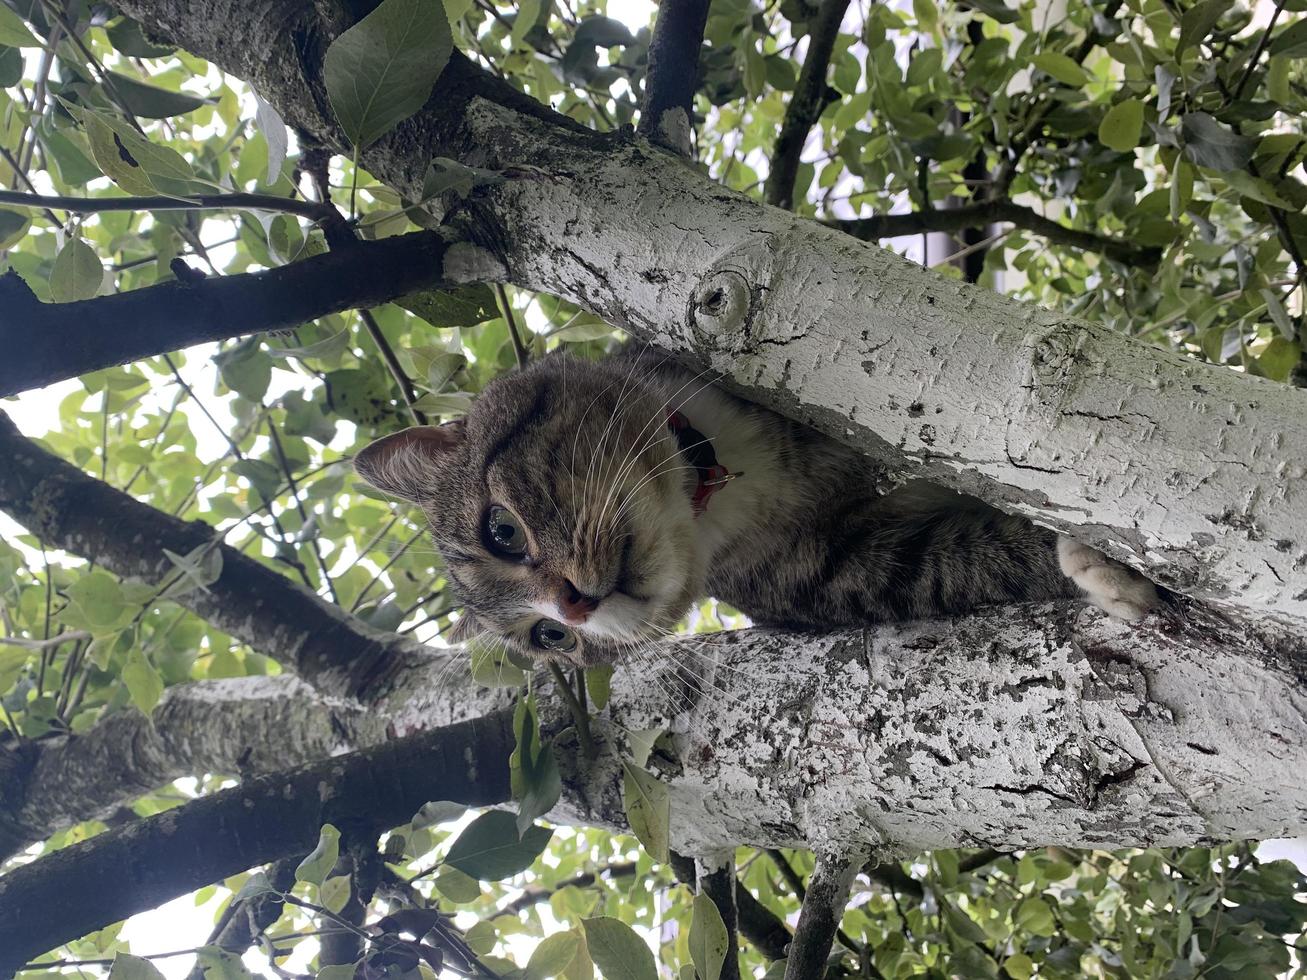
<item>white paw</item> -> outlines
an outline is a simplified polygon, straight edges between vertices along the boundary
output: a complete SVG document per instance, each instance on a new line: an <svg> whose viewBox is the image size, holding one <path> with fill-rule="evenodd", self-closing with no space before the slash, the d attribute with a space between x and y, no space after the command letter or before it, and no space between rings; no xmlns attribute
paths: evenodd
<svg viewBox="0 0 1307 980"><path fill-rule="evenodd" d="M1059 537L1057 548L1060 567L1063 573L1085 592L1092 603L1112 616L1129 621L1141 620L1158 605L1158 592L1152 582L1133 570L1110 558L1093 548L1066 537Z"/></svg>

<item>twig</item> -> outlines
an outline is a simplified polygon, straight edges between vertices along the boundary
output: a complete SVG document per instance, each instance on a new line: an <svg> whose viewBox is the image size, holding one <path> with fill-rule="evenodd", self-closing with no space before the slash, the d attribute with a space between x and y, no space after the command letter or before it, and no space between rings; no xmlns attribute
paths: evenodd
<svg viewBox="0 0 1307 980"><path fill-rule="evenodd" d="M822 0L816 19L812 25L805 59L792 95L772 154L771 171L766 184L766 199L769 204L791 210L794 205L794 188L802 152L810 131L820 116L825 103L826 79L834 47L849 0Z"/></svg>
<svg viewBox="0 0 1307 980"><path fill-rule="evenodd" d="M1244 89L1257 66L1270 40L1272 32L1281 13L1284 8L1286 0L1277 0L1268 23L1261 36L1258 44L1247 66L1231 96L1227 99L1225 103L1236 101L1240 98Z"/></svg>
<svg viewBox="0 0 1307 980"><path fill-rule="evenodd" d="M343 224L345 219L333 206L307 200L255 193L237 192L208 195L166 196L133 196L96 198L38 194L13 191L0 191L0 203L21 207L64 210L80 214L129 211L259 210L295 214L322 224Z"/></svg>
<svg viewBox="0 0 1307 980"><path fill-rule="evenodd" d="M1056 243L1099 253L1118 261L1136 265L1155 266L1162 255L1161 248L1140 246L1128 241L1092 232L1069 228L1027 207L1005 199L986 201L957 208L921 211L904 214L879 215L855 219L825 219L824 223L866 241L897 237L932 231L949 232L1003 222L1010 223Z"/></svg>
<svg viewBox="0 0 1307 980"><path fill-rule="evenodd" d="M507 324L516 357L519 370L524 369L529 361L530 356L520 336L516 320L504 286L500 283L496 283L495 287L500 307Z"/></svg>
<svg viewBox="0 0 1307 980"><path fill-rule="evenodd" d="M728 851L724 861L711 864L703 859L696 859L695 866L698 890L712 901L720 914L727 931L728 945L720 976L721 980L740 980L738 921L736 902L737 883L733 853Z"/></svg>
<svg viewBox="0 0 1307 980"><path fill-rule="evenodd" d="M550 662L549 667L558 689L570 711L576 724L579 742L586 757L593 760L596 756L597 750L591 734L588 714L578 699L566 675L556 662Z"/></svg>
<svg viewBox="0 0 1307 980"><path fill-rule="evenodd" d="M88 640L93 637L90 633L83 631L68 631L47 639L39 640L13 636L0 637L0 644L14 646L34 650L43 650L56 647L66 642L80 640Z"/></svg>
<svg viewBox="0 0 1307 980"><path fill-rule="evenodd" d="M300 498L296 480L275 426L269 416L267 426L271 442L280 467L286 479L292 501L301 519L301 529L307 529L310 518ZM338 607L342 604L315 535L308 538L309 545L333 601Z"/></svg>
<svg viewBox="0 0 1307 980"><path fill-rule="evenodd" d="M506 914L515 915L541 902L547 901L553 895L567 887L584 888L594 885L602 876L613 878L629 876L636 872L638 865L634 862L620 862L601 867L595 871L579 874L548 889L528 889L519 897L506 905L498 914Z"/></svg>
<svg viewBox="0 0 1307 980"><path fill-rule="evenodd" d="M427 425L428 417L415 406L417 400L416 391L412 382L408 377L375 318L370 310L360 308L358 312L367 332L377 347L389 371L399 387L412 421L418 425Z"/></svg>

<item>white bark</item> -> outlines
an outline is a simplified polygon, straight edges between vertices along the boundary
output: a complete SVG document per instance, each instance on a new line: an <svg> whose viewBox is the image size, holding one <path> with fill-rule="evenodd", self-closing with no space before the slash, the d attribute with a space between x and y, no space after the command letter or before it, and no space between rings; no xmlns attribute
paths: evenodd
<svg viewBox="0 0 1307 980"><path fill-rule="evenodd" d="M468 114L479 163L531 162L550 177L508 182L495 189L493 211L504 227L510 277L523 286L569 298L658 345L711 364L747 395L887 460L1088 541L1181 592L1261 615L1307 620L1307 393L1141 344L1105 327L1023 304L917 267L891 253L726 190L674 157L636 142L592 148L546 124L479 99Z"/></svg>
<svg viewBox="0 0 1307 980"><path fill-rule="evenodd" d="M621 761L628 731L670 731L672 744L649 764L670 785L673 847L682 853L712 855L742 843L841 852L862 846L894 854L957 846L1119 847L1307 835L1307 647L1281 635L1255 633L1201 609L1179 620L1155 616L1135 627L1071 602L992 609L950 621L912 623L830 635L798 635L750 630L669 641L656 662L624 665L615 675L612 703L593 723L602 751L594 764L581 765L568 738L560 742L566 788L554 820L622 828ZM396 669L365 711L321 699L288 677L175 688L151 728L132 715L83 737L81 750L54 744L43 764L41 796L23 811L35 816L57 806L65 824L100 813L142 791L148 779L128 773L112 756L150 760L149 777L169 778L187 771L282 768L503 708L515 692L480 688L447 661L461 652L432 651ZM546 728L556 731L572 724L555 699L546 699Z"/></svg>

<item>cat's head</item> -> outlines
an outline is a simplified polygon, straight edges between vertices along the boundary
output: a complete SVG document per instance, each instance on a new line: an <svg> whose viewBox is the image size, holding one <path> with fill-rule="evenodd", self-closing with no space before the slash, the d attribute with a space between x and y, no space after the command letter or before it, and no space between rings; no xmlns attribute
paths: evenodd
<svg viewBox="0 0 1307 980"><path fill-rule="evenodd" d="M690 499L695 480L667 426L667 406L645 379L639 361L588 363L560 355L541 359L525 371L497 379L477 398L466 418L442 425L411 428L375 441L355 458L358 473L377 489L423 506L456 594L475 628L493 634L522 652L581 665L609 663L673 627L703 589L705 569Z"/></svg>

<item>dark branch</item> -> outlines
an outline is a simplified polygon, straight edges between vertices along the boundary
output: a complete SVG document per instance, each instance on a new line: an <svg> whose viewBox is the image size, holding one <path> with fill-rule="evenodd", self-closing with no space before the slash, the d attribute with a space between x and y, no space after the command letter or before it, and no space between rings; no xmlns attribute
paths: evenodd
<svg viewBox="0 0 1307 980"><path fill-rule="evenodd" d="M834 47L849 0L822 0L816 18L812 23L804 62L785 114L772 156L770 173L766 185L766 199L768 203L789 210L793 208L794 189L802 151L809 133L826 106L827 74Z"/></svg>
<svg viewBox="0 0 1307 980"><path fill-rule="evenodd" d="M758 901L744 884L737 879L735 883L734 896L738 930L763 956L772 961L782 960L787 956L792 934L783 921ZM684 884L692 888L697 888L697 868L694 859L672 851L670 864L677 878Z"/></svg>
<svg viewBox="0 0 1307 980"><path fill-rule="evenodd" d="M845 856L820 855L809 881L784 974L785 980L806 980L823 975L828 956L848 900L851 884L862 861Z"/></svg>
<svg viewBox="0 0 1307 980"><path fill-rule="evenodd" d="M699 890L710 899L717 908L726 928L728 939L728 949L720 974L721 980L740 980L737 903L736 894L739 884L736 878L734 860L729 860L722 864L710 867L701 861L696 861L696 872Z"/></svg>
<svg viewBox="0 0 1307 980"><path fill-rule="evenodd" d="M181 521L95 479L22 436L7 417L0 412L0 456L7 464L0 468L0 509L28 528L49 547L64 549L94 561L116 574L158 583L177 571L162 549L184 555L208 544L222 552L222 575L205 590L195 589L177 597L178 602L261 653L289 667L320 690L339 695L356 696L376 679L377 669L403 661L405 652L419 650L417 645L401 637L372 630L352 616L270 568L228 546L215 543L215 530L201 521Z"/></svg>
<svg viewBox="0 0 1307 980"><path fill-rule="evenodd" d="M1007 222L1032 232L1052 242L1102 254L1117 261L1143 266L1155 266L1161 258L1161 248L1143 246L1092 232L1069 228L1026 207L1007 200L997 200L963 206L959 208L851 219L828 219L823 222L866 242L926 232L953 232L1000 222Z"/></svg>
<svg viewBox="0 0 1307 980"><path fill-rule="evenodd" d="M509 800L508 758L514 746L510 712L499 711L480 719L430 731L303 768L253 779L242 785L56 852L0 877L0 976L8 976L29 960L65 942L246 869L310 851L324 822L360 833L378 833L408 820L424 803L438 798L480 807Z"/></svg>
<svg viewBox="0 0 1307 980"><path fill-rule="evenodd" d="M690 156L693 112L693 98L699 82L699 57L709 9L708 0L661 0L650 46L639 132L651 140L685 156Z"/></svg>
<svg viewBox="0 0 1307 980"><path fill-rule="evenodd" d="M296 855L276 862L267 872L267 877L274 891L255 895L251 898L231 901L215 925L206 944L242 956L257 940L259 935L279 919L284 908L284 902L279 893L288 892L295 883L295 870L302 855ZM186 980L206 980L204 967L198 961Z"/></svg>
<svg viewBox="0 0 1307 980"><path fill-rule="evenodd" d="M622 862L608 865L591 872L582 873L564 881L551 888L529 888L519 897L506 905L498 914L515 915L539 903L547 901L556 893L567 887L586 888L591 886L602 877L612 878L629 876L635 873L637 866L635 862Z"/></svg>
<svg viewBox="0 0 1307 980"><path fill-rule="evenodd" d="M443 261L450 243L438 233L418 232L371 242L362 242L269 271L211 278L178 280L114 295L65 304L42 304L18 275L11 271L0 277L0 347L8 352L0 361L0 398L91 371L205 342L297 326L330 313L378 305L403 295L443 285Z"/></svg>
<svg viewBox="0 0 1307 980"><path fill-rule="evenodd" d="M0 862L34 842L88 819L111 820L116 808L183 775L204 772L238 775L267 773L329 757L342 749L379 743L386 738L384 719L344 700L319 698L303 681L288 673L276 678L236 678L179 685L169 688L149 719L135 710L112 712L86 732L44 738L21 744L0 744Z"/></svg>

